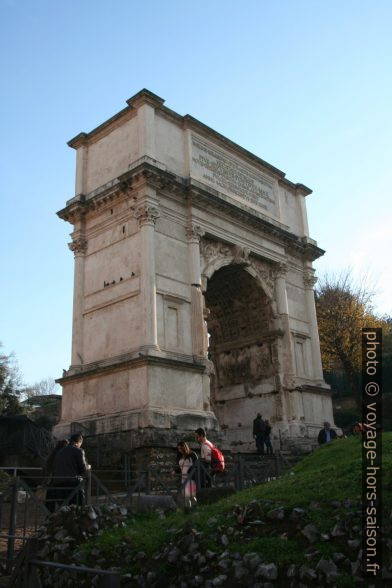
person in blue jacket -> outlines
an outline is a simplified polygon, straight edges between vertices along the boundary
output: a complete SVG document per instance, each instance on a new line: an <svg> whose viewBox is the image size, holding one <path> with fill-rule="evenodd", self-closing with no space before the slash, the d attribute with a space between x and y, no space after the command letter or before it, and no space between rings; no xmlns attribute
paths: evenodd
<svg viewBox="0 0 392 588"><path fill-rule="evenodd" d="M330 423L328 422L324 422L324 427L320 431L318 435L318 443L321 445L329 442L333 440L337 437L336 431L335 430L330 428Z"/></svg>

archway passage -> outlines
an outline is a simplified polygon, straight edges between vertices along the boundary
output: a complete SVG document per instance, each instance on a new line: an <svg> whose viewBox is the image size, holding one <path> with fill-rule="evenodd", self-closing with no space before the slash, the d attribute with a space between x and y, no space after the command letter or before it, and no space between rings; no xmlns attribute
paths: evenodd
<svg viewBox="0 0 392 588"><path fill-rule="evenodd" d="M215 373L211 379L211 400L214 411L221 426L233 428L237 428L251 421L264 392L272 392L275 387L276 359L276 347L273 332L273 317L270 300L256 279L240 266L228 265L215 272L208 282L205 297L209 312L207 324L210 337L209 346L209 356L215 367Z"/></svg>

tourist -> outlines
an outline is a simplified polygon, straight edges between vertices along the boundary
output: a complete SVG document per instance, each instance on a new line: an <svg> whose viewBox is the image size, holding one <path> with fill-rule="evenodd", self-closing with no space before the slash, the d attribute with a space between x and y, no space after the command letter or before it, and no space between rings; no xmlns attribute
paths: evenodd
<svg viewBox="0 0 392 588"><path fill-rule="evenodd" d="M70 494L73 494L67 504L76 504L83 505L85 501L84 493L82 487L83 475L90 467L87 463L85 457L84 452L81 448L83 441L83 436L80 434L73 434L70 438L69 444L58 452L54 461L54 480L58 489L58 498L63 501L67 499Z"/></svg>
<svg viewBox="0 0 392 588"><path fill-rule="evenodd" d="M324 427L320 431L318 435L318 441L319 445L327 443L331 441L337 437L336 431L335 430L330 428L330 423L328 422L324 422Z"/></svg>
<svg viewBox="0 0 392 588"><path fill-rule="evenodd" d="M267 454L273 454L273 450L270 437L272 428L269 422L266 418L265 423L264 443L265 445Z"/></svg>
<svg viewBox="0 0 392 588"><path fill-rule="evenodd" d="M181 495L184 500L184 504L185 508L191 508L196 502L196 484L195 480L196 476L195 465L198 458L195 452L191 450L187 443L181 440L177 445L178 455L178 463L181 475Z"/></svg>
<svg viewBox="0 0 392 588"><path fill-rule="evenodd" d="M211 467L211 453L213 445L210 441L207 440L205 430L202 428L198 428L195 432L195 436L196 440L200 445L200 459L201 463L198 469L198 482L200 485L200 487L211 487L211 478L212 474Z"/></svg>
<svg viewBox="0 0 392 588"><path fill-rule="evenodd" d="M253 422L253 437L255 440L257 452L260 455L264 455L264 451L265 423L262 419L262 416L259 412Z"/></svg>
<svg viewBox="0 0 392 588"><path fill-rule="evenodd" d="M56 445L48 457L46 461L44 470L46 475L48 478L46 484L47 484L47 488L45 505L47 509L50 513L54 512L56 508L57 491L56 484L56 480L53 479L54 466L54 462L56 457L60 450L68 445L68 439L63 439L58 441Z"/></svg>

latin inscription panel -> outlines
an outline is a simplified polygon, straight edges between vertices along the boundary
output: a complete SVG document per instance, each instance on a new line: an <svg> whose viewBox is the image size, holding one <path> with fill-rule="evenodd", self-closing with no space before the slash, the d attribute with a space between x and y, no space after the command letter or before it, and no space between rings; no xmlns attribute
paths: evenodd
<svg viewBox="0 0 392 588"><path fill-rule="evenodd" d="M236 157L228 154L206 140L192 134L191 176L215 189L232 197L237 201L266 214L276 216L276 199L272 183L262 174L253 168L243 163Z"/></svg>

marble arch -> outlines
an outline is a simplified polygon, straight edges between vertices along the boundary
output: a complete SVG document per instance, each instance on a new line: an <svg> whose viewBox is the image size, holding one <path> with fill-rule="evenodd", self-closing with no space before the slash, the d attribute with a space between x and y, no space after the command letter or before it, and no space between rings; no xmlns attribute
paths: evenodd
<svg viewBox="0 0 392 588"><path fill-rule="evenodd" d="M60 437L81 426L91 439L104 435L110 446L126 451L141 447L172 446L180 436L189 436L198 425L208 428L210 436L233 449L253 449L251 426L256 411L271 419L276 437L290 444L315 436L323 420L334 422L329 388L323 380L313 288L315 280L312 262L324 253L309 235L305 199L312 192L305 185L288 180L283 172L188 115L181 116L164 105L164 100L145 89L129 99L125 108L89 133L81 133L68 143L77 153L75 193L57 215L72 225L70 248L74 255L73 329L71 363L59 380L63 388L62 416L55 433ZM229 337L223 314L235 314L236 328ZM208 328L213 337L213 350L209 349ZM213 351L215 363L208 357Z"/></svg>

